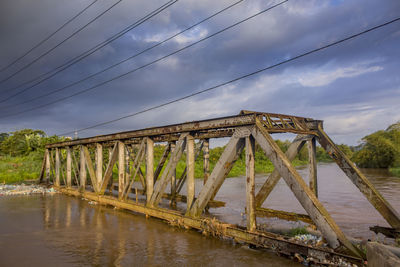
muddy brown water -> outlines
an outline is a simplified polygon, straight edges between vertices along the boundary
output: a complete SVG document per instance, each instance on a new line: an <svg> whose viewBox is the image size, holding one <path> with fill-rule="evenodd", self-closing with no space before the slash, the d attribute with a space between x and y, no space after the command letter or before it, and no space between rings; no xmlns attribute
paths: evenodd
<svg viewBox="0 0 400 267"><path fill-rule="evenodd" d="M300 264L265 251L254 250L233 242L204 236L195 231L179 229L155 219L147 219L143 216L98 205L92 205L84 200L59 194L44 196L26 196L0 197L0 266L217 266L301 266ZM378 225L387 226L385 221L335 164L318 164L319 181L319 198L345 233L354 237L373 239L377 237L368 230L369 226ZM227 202L226 207L209 210L216 218L233 223L245 224L244 210L245 202L245 179L240 177L227 179L217 195L216 199ZM388 172L380 170L363 170L367 177L393 206L400 213L400 178L391 176ZM282 179L263 205L266 207L303 213L304 211ZM258 220L269 225L297 227L301 223L287 223L277 219ZM265 180L265 176L259 175L256 180L256 192ZM307 169L301 168L299 171L307 182ZM202 181L197 179L198 188Z"/></svg>

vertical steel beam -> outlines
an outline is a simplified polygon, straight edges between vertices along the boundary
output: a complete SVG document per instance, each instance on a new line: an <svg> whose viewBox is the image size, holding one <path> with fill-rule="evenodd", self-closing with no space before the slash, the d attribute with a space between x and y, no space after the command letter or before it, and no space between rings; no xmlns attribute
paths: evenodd
<svg viewBox="0 0 400 267"><path fill-rule="evenodd" d="M124 142L118 141L118 194L119 198L122 198L122 193L126 183L125 178L126 171L125 170L125 144L123 143Z"/></svg>
<svg viewBox="0 0 400 267"><path fill-rule="evenodd" d="M246 197L247 229L250 231L256 231L256 221L255 198L255 140L251 135L246 138Z"/></svg>
<svg viewBox="0 0 400 267"><path fill-rule="evenodd" d="M197 198L193 204L189 214L194 217L200 216L206 206L211 199L215 196L222 184L225 178L232 168L235 162L244 148L244 138L237 134L240 128L239 127L229 141L214 168L206 184L202 188Z"/></svg>
<svg viewBox="0 0 400 267"><path fill-rule="evenodd" d="M203 163L204 179L203 184L206 184L207 181L209 176L209 139L205 139L203 143Z"/></svg>
<svg viewBox="0 0 400 267"><path fill-rule="evenodd" d="M59 148L56 148L55 151L55 184L56 186L60 186L60 153Z"/></svg>
<svg viewBox="0 0 400 267"><path fill-rule="evenodd" d="M186 138L186 157L187 179L187 211L189 211L194 199L195 195L195 157L194 144L194 140L193 136L189 135Z"/></svg>
<svg viewBox="0 0 400 267"><path fill-rule="evenodd" d="M258 192L255 197L256 207L261 207L262 205L270 194L278 182L281 176L277 169L273 169L275 170L269 175L267 179ZM298 153L302 148L306 142L302 139L306 136L300 135L298 135L295 139L290 145L288 149L285 154L290 161L294 160L294 159Z"/></svg>
<svg viewBox="0 0 400 267"><path fill-rule="evenodd" d="M177 184L176 169L172 171L171 176L171 199L170 204L172 207L176 207L176 198L175 198L177 190ZM170 143L170 150L173 151L174 151L176 146L176 142L174 141ZM184 173L186 170L185 168Z"/></svg>
<svg viewBox="0 0 400 267"><path fill-rule="evenodd" d="M326 150L329 155L338 165L369 201L375 208L386 220L392 227L396 229L400 229L400 218L397 212L376 189L368 179L361 172L351 160L340 150L323 130L321 125L319 125L318 130L319 136L318 140L322 147Z"/></svg>
<svg viewBox="0 0 400 267"><path fill-rule="evenodd" d="M289 160L281 150L259 120L257 118L256 125L252 131L252 135L279 172L289 187L303 207L307 212L332 248L338 248L342 244L347 248L355 255L361 257L360 251L351 244L323 206L310 189L296 170Z"/></svg>
<svg viewBox="0 0 400 267"><path fill-rule="evenodd" d="M46 171L46 183L49 183L50 181L50 153L49 149L46 149L45 153L46 155L45 160L46 158L46 163L45 167Z"/></svg>
<svg viewBox="0 0 400 267"><path fill-rule="evenodd" d="M317 174L317 170L316 151L316 139L315 137L307 141L308 146L309 170L309 184L311 191L313 191L316 197L318 198L318 191Z"/></svg>
<svg viewBox="0 0 400 267"><path fill-rule="evenodd" d="M97 143L96 144L96 151L95 155L96 165L96 177L98 188L98 190L100 190L100 186L102 182L103 174L103 148L101 144Z"/></svg>
<svg viewBox="0 0 400 267"><path fill-rule="evenodd" d="M70 188L72 184L72 173L71 169L72 163L71 153L71 149L70 147L66 147L67 158L66 159L66 179L67 187Z"/></svg>
<svg viewBox="0 0 400 267"><path fill-rule="evenodd" d="M85 155L83 146L81 146L80 149L80 166L79 170L80 178L80 186L79 190L82 191L84 191L86 187L87 171L86 172L85 159Z"/></svg>
<svg viewBox="0 0 400 267"><path fill-rule="evenodd" d="M151 138L147 137L146 140L146 197L147 205L150 201L150 199L153 193L154 183L154 142Z"/></svg>

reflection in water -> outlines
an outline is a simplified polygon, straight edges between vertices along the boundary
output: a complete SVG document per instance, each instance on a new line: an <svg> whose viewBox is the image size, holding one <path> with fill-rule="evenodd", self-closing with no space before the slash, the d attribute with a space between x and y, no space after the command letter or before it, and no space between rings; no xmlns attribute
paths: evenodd
<svg viewBox="0 0 400 267"><path fill-rule="evenodd" d="M98 205L90 205L87 201L59 194L52 196L25 196L0 198L0 266L155 266L176 265L211 266L231 265L238 266L301 266L291 261L277 256L268 252L252 250L226 240L221 240L203 236L195 231L189 231L172 227L160 221ZM320 164L318 168L319 178L319 195L322 202L345 233L357 237L372 237L373 233L368 230L368 226L377 225L387 226L386 222L335 164ZM226 201L226 208L210 209L211 213L222 220L245 225L245 218L241 215L245 206L245 179L241 177L226 180L215 199ZM386 172L368 170L365 174L396 210L400 212L400 178L392 177ZM282 179L263 205L266 207L303 213L303 209ZM258 176L256 180L256 191L260 188L266 176ZM269 218L266 222L271 225L281 225L283 221ZM300 174L307 180L307 169L299 169ZM203 183L200 179L195 183ZM298 226L296 222L291 226Z"/></svg>
<svg viewBox="0 0 400 267"><path fill-rule="evenodd" d="M375 234L369 230L370 226L378 225L383 226L389 226L383 218L368 201L365 197L336 164L318 164L318 179L319 199L345 234L355 237L362 238L375 238ZM246 221L239 213L244 212L245 202L245 179L241 177L226 180L215 198L227 202L226 207L217 209L210 209L221 220L245 225ZM393 207L396 211L400 213L400 178L391 176L389 172L385 170L379 170L363 169L363 171L371 182ZM282 178L266 200L263 207L306 214L306 213L285 182ZM287 225L291 227L297 227L302 225L302 223L294 222L288 222L273 218L267 219L262 219L258 218L258 222L266 223L270 226ZM256 192L259 190L266 179L265 175L260 175L256 177ZM297 169L308 184L308 168Z"/></svg>
<svg viewBox="0 0 400 267"><path fill-rule="evenodd" d="M31 196L5 197L0 199L0 266L163 266L167 265L174 266L200 266L204 265L211 266L227 265L232 266L301 266L287 259L279 257L269 252L252 250L244 246L202 235L194 231L175 228L161 221L98 205L90 205L87 201L59 194L52 196Z"/></svg>

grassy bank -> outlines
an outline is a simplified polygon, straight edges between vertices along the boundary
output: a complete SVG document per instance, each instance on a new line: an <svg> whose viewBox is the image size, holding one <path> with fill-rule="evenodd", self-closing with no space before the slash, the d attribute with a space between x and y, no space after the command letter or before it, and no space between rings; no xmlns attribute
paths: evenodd
<svg viewBox="0 0 400 267"><path fill-rule="evenodd" d="M0 182L9 184L12 183L16 183L21 182L27 180L37 179L38 178L42 162L42 156L37 153L32 153L26 156L18 156L14 157L10 156L0 156Z"/></svg>
<svg viewBox="0 0 400 267"><path fill-rule="evenodd" d="M0 156L0 182L9 184L21 182L38 178L43 157L42 153L34 152L36 153L31 153L26 156ZM257 148L256 155L255 169L256 173L268 173L272 172L274 168L272 164L261 150ZM228 176L229 177L236 177L246 174L245 157L244 151L237 160ZM221 155L224 149L223 147L217 147L210 150L210 172L212 171L217 161ZM195 178L204 178L203 167L203 155L201 151L195 163ZM186 157L184 153L176 168L177 178L180 178L186 166ZM157 165L163 153L164 147L162 146L155 146L154 153L155 161L155 165ZM299 166L307 164L307 160L296 158L293 162L295 166ZM118 170L116 166L113 167L114 179L117 179L118 175ZM142 170L145 171L145 166L142 164ZM107 162L108 158L104 158L105 162Z"/></svg>
<svg viewBox="0 0 400 267"><path fill-rule="evenodd" d="M398 177L400 177L400 167L396 167L398 168L391 168L389 169L392 174Z"/></svg>

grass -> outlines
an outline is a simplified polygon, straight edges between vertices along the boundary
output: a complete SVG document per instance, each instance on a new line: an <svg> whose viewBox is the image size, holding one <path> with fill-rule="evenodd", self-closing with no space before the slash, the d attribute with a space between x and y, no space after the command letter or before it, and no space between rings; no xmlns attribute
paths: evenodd
<svg viewBox="0 0 400 267"><path fill-rule="evenodd" d="M12 156L0 156L0 182L9 184L12 183L18 183L27 180L37 179L38 178L42 162L42 156L37 153L33 153L26 156L10 157Z"/></svg>
<svg viewBox="0 0 400 267"><path fill-rule="evenodd" d="M290 229L289 234L288 232L288 236L289 236L293 237L298 235L309 234L309 232L307 231L305 227L297 227L299 228L294 228Z"/></svg>
<svg viewBox="0 0 400 267"><path fill-rule="evenodd" d="M395 176L400 177L400 167L395 167L397 168L391 168L389 169L391 173Z"/></svg>
<svg viewBox="0 0 400 267"><path fill-rule="evenodd" d="M17 183L38 178L43 157L41 153L34 152L26 156L19 156L15 157L7 156L0 156L0 183L4 182L8 184L13 183ZM274 167L261 150L262 149L256 149L255 164L255 172L259 174L262 173L270 173L273 171ZM246 175L245 155L244 151L243 151L234 165L227 177L234 177ZM224 149L223 147L217 147L210 150L210 174L215 166ZM195 178L204 178L203 165L203 155L201 151L195 163ZM176 168L177 178L180 178L186 166L186 156L183 154ZM155 165L157 165L164 151L164 146L156 145L154 151ZM307 160L303 160L295 159L293 162L294 166L301 166L307 164ZM118 176L118 170L116 164L113 170L114 175L113 176L116 180ZM142 170L145 171L145 165L142 163ZM105 161L107 161L108 156L105 156Z"/></svg>

